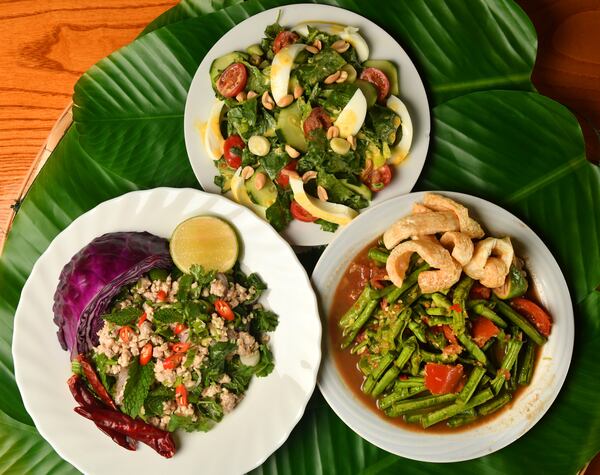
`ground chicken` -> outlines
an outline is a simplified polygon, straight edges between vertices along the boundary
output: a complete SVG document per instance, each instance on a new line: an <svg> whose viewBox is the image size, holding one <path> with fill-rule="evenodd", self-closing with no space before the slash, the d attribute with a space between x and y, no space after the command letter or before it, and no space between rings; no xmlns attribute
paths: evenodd
<svg viewBox="0 0 600 475"><path fill-rule="evenodd" d="M246 332L239 332L237 341L238 349L237 351L240 356L248 356L258 351L258 344L253 336Z"/></svg>
<svg viewBox="0 0 600 475"><path fill-rule="evenodd" d="M239 400L238 396L233 393L229 392L225 387L220 396L220 402L223 409L224 413L228 413L232 411L236 406Z"/></svg>
<svg viewBox="0 0 600 475"><path fill-rule="evenodd" d="M223 281L223 279L219 279L217 278L212 281L210 285L210 294L212 294L218 297L224 297L228 289L227 288L227 280Z"/></svg>
<svg viewBox="0 0 600 475"><path fill-rule="evenodd" d="M211 398L217 395L221 390L221 386L217 384L213 384L205 388L202 392L202 396L204 397Z"/></svg>

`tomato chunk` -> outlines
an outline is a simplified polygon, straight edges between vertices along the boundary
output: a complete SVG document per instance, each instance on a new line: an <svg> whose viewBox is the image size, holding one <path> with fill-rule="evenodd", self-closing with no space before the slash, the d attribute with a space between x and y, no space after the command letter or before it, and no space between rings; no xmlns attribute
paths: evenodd
<svg viewBox="0 0 600 475"><path fill-rule="evenodd" d="M296 171L298 160L291 160L288 164L284 166L275 180L278 185L284 188L289 185L289 175L283 171Z"/></svg>
<svg viewBox="0 0 600 475"><path fill-rule="evenodd" d="M222 72L217 81L216 88L221 95L227 98L232 98L244 90L247 82L247 71L245 65L237 62L230 65Z"/></svg>
<svg viewBox="0 0 600 475"><path fill-rule="evenodd" d="M392 175L392 169L386 164L374 170L373 170L366 176L364 180L366 185L374 192L380 191L388 185L391 181Z"/></svg>
<svg viewBox="0 0 600 475"><path fill-rule="evenodd" d="M306 136L310 138L310 133L317 129L329 129L333 123L330 117L323 107L314 107L309 116L305 120L303 124L303 129Z"/></svg>
<svg viewBox="0 0 600 475"><path fill-rule="evenodd" d="M297 33L290 31L285 30L278 33L274 40L272 48L274 53L277 53L283 48L298 41L300 37Z"/></svg>
<svg viewBox="0 0 600 475"><path fill-rule="evenodd" d="M426 387L431 393L436 395L456 392L463 375L463 367L461 364L455 365L449 365L434 363L427 363L425 366L425 375L424 379Z"/></svg>
<svg viewBox="0 0 600 475"><path fill-rule="evenodd" d="M458 341L450 325L442 325L442 330L446 339L452 344L457 345L458 345Z"/></svg>
<svg viewBox="0 0 600 475"><path fill-rule="evenodd" d="M389 94L390 90L390 84L389 80L383 71L377 68L370 67L363 70L360 76L360 80L365 80L373 84L377 88L378 94L377 99L379 103L383 103Z"/></svg>
<svg viewBox="0 0 600 475"><path fill-rule="evenodd" d="M537 329L540 333L546 337L550 335L552 324L551 318L547 312L537 304L526 298L516 298L511 300L511 306L518 312L525 316Z"/></svg>
<svg viewBox="0 0 600 475"><path fill-rule="evenodd" d="M490 338L497 336L500 330L494 323L487 319L481 316L477 316L472 322L471 335L476 344L481 348L485 345Z"/></svg>
<svg viewBox="0 0 600 475"><path fill-rule="evenodd" d="M230 168L235 169L239 168L242 163L242 151L246 146L242 138L238 135L230 135L224 142L224 156L225 160Z"/></svg>
<svg viewBox="0 0 600 475"><path fill-rule="evenodd" d="M482 285L477 281L473 286L470 291L469 298L475 300L482 299L489 300L491 296L491 289L488 288Z"/></svg>
<svg viewBox="0 0 600 475"><path fill-rule="evenodd" d="M290 206L290 211L293 217L298 220L304 222L314 222L317 218L313 216L294 200L292 200Z"/></svg>

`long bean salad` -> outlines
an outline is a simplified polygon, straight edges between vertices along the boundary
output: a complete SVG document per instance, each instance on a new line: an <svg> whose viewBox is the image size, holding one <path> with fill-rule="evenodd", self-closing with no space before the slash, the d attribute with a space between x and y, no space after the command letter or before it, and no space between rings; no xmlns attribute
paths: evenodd
<svg viewBox="0 0 600 475"><path fill-rule="evenodd" d="M537 349L545 343L551 331L551 319L544 309L525 295L530 285L521 260L515 256L509 238L484 237L483 229L470 217L465 207L442 195L425 194L424 204L416 204L412 215L403 218L387 231L377 245L368 251L369 279L356 300L339 320L343 349L360 356L358 367L364 377L361 390L377 400L377 407L388 416L427 428L444 422L451 429L470 424L497 411L510 403L519 387L528 385L532 379Z"/></svg>

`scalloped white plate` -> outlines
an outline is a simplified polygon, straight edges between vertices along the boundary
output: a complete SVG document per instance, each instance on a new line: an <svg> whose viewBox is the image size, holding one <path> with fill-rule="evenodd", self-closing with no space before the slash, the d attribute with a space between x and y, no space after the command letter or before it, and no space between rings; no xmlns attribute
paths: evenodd
<svg viewBox="0 0 600 475"><path fill-rule="evenodd" d="M59 234L36 263L23 289L14 322L13 351L16 379L26 407L40 433L62 457L84 473L141 473L145 475L171 473L204 473L237 474L249 471L260 464L284 442L302 415L314 388L321 355L321 327L315 296L306 273L288 244L267 224L247 209L219 196L191 189L158 188L153 190L133 192L103 203L80 217ZM244 400L209 433L176 433L177 454L171 459L164 459L147 446L139 443L137 452L130 452L116 445L90 422L72 411L76 404L68 389L66 382L71 373L68 353L62 350L57 340L52 309L53 297L61 269L73 255L94 238L108 232L123 231L145 231L168 238L178 223L198 214L213 214L234 223L243 244L241 260L244 269L259 273L269 287L262 301L280 316L280 322L271 340L276 363L273 373L264 378L254 378Z"/></svg>
<svg viewBox="0 0 600 475"><path fill-rule="evenodd" d="M184 129L186 148L194 173L205 191L220 194L220 188L214 184L214 178L218 173L213 161L207 153L199 132L199 125L206 122L215 99L209 76L209 69L213 60L234 50L244 50L253 43L258 43L263 36L265 27L274 23L279 13L279 22L288 28L305 22L335 23L358 27L370 48L370 59L387 59L393 61L399 68L400 96L410 112L414 129L414 134L410 154L394 171L394 177L390 185L376 195L371 206L396 196L410 192L417 180L424 165L429 144L430 128L430 112L425 88L417 70L410 58L400 45L383 29L364 17L341 8L326 5L296 4L266 10L241 22L224 35L210 50L203 59L193 78L187 97L184 116ZM324 232L315 223L305 223L295 220L281 233L293 245L310 246L327 244L340 232L342 227L335 233Z"/></svg>
<svg viewBox="0 0 600 475"><path fill-rule="evenodd" d="M517 254L525 259L528 271L542 303L550 313L554 321L551 335L543 347L530 385L525 388L510 408L488 422L459 432L442 434L412 431L392 424L378 415L356 398L340 376L333 358L329 334L324 337L323 365L319 377L319 388L337 415L358 434L384 450L411 459L430 462L454 462L468 460L490 454L517 440L536 424L550 407L558 394L567 374L572 356L574 340L574 321L572 305L566 282L556 261L541 239L522 221L501 207L474 196L451 192L438 192L467 206L489 235L501 237L510 235ZM337 286L351 259L367 245L379 236L395 221L411 212L412 203L423 200L424 191L392 199L370 210L350 223L339 237L325 250L312 275L312 281L319 296L323 315L328 315Z"/></svg>

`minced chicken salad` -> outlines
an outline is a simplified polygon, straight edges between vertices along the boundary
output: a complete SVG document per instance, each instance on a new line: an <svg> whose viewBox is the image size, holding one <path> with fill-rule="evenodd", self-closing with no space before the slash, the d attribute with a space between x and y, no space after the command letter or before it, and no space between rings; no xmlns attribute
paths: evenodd
<svg viewBox="0 0 600 475"><path fill-rule="evenodd" d="M139 416L154 426L170 431L180 428L190 431L208 430L227 413L233 410L243 397L253 375L264 376L273 370L272 355L267 345L269 338L266 332L274 330L278 321L274 313L264 309L257 299L266 287L255 274L247 277L240 270L227 274L203 271L201 267L193 267L190 274L170 273L163 270L154 270L142 276L136 283L125 288L115 301L110 313L103 315L104 325L98 333L99 341L92 354L99 376L120 409L133 417Z"/></svg>

